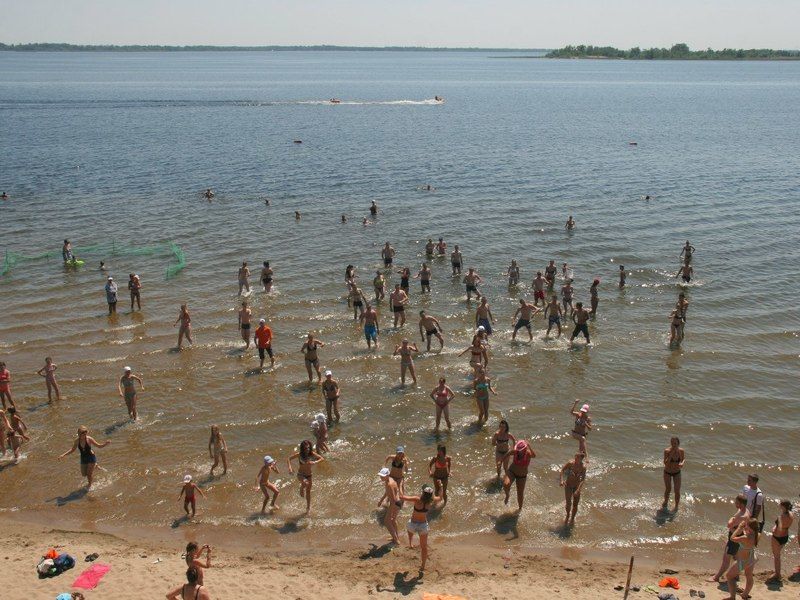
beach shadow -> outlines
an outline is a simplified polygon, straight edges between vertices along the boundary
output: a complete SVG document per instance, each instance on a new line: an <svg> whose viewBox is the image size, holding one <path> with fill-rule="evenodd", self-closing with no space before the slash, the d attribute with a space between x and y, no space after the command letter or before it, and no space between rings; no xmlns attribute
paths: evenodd
<svg viewBox="0 0 800 600"><path fill-rule="evenodd" d="M391 552L393 548L398 545L391 542L378 546L375 544L370 544L370 548L364 553L359 555L359 560L379 559Z"/></svg>
<svg viewBox="0 0 800 600"><path fill-rule="evenodd" d="M239 347L237 348L231 349L225 352L226 356L240 356L244 355L245 351L248 350L243 347Z"/></svg>
<svg viewBox="0 0 800 600"><path fill-rule="evenodd" d="M286 534L298 533L308 528L306 524L301 525L300 522L307 515L303 514L287 519L281 526L274 526L273 529L282 535Z"/></svg>
<svg viewBox="0 0 800 600"><path fill-rule="evenodd" d="M181 352L183 350L180 348L176 347L172 347L168 349L167 352L171 354L176 354Z"/></svg>
<svg viewBox="0 0 800 600"><path fill-rule="evenodd" d="M787 578L789 582L800 582L800 571L794 573Z"/></svg>
<svg viewBox="0 0 800 600"><path fill-rule="evenodd" d="M502 479L492 478L485 483L485 487L484 489L486 494L499 494L503 489L503 483Z"/></svg>
<svg viewBox="0 0 800 600"><path fill-rule="evenodd" d="M71 492L65 496L58 496L54 498L47 500L47 502L55 502L56 506L63 506L67 504L81 499L85 497L88 493L88 487L83 487Z"/></svg>
<svg viewBox="0 0 800 600"><path fill-rule="evenodd" d="M258 368L252 368L245 371L244 374L245 377L249 377L256 376L264 374L263 373L262 369Z"/></svg>
<svg viewBox="0 0 800 600"><path fill-rule="evenodd" d="M28 407L27 407L26 411L29 412L34 412L46 407L51 406L54 402L58 402L56 401L52 402L43 402L39 404ZM66 399L62 397L62 400Z"/></svg>
<svg viewBox="0 0 800 600"><path fill-rule="evenodd" d="M117 422L109 426L104 429L104 435L108 436L113 434L122 428L130 424L132 420L126 419Z"/></svg>
<svg viewBox="0 0 800 600"><path fill-rule="evenodd" d="M673 522L675 518L677 513L663 508L659 508L654 516L654 520L657 525L662 526L669 522Z"/></svg>
<svg viewBox="0 0 800 600"><path fill-rule="evenodd" d="M395 573L393 581L394 588L383 588L379 583L376 587L377 592L385 592L398 593L404 596L410 595L422 581L423 577L423 573L420 571L416 577L409 577L409 571Z"/></svg>
<svg viewBox="0 0 800 600"><path fill-rule="evenodd" d="M476 421L475 422L471 422L463 428L463 434L468 436L475 435L484 431L484 423L480 423Z"/></svg>
<svg viewBox="0 0 800 600"><path fill-rule="evenodd" d="M490 520L494 523L494 528L497 533L503 535L511 535L507 540L517 539L519 536L518 528L519 514L515 512L516 513L506 513L496 516L488 515Z"/></svg>
<svg viewBox="0 0 800 600"><path fill-rule="evenodd" d="M783 580L773 580L771 581L765 581L765 586L768 591L775 592L780 592L783 588ZM788 580L792 581L791 576ZM800 581L800 578L796 579ZM793 575L797 576L798 574Z"/></svg>
<svg viewBox="0 0 800 600"><path fill-rule="evenodd" d="M0 464L0 472L1 472L10 467L15 466L18 464L16 460L10 460L10 461L3 463L5 464Z"/></svg>
<svg viewBox="0 0 800 600"><path fill-rule="evenodd" d="M318 389L317 385L313 382L305 381L301 383L292 384L289 388L293 393L298 394L310 394Z"/></svg>
<svg viewBox="0 0 800 600"><path fill-rule="evenodd" d="M562 540L566 540L571 538L573 529L573 526L561 523L562 524L550 530L552 533Z"/></svg>
<svg viewBox="0 0 800 600"><path fill-rule="evenodd" d="M184 515L184 516L174 519L172 523L171 524L171 528L175 529L181 526L190 522L190 519L188 515Z"/></svg>

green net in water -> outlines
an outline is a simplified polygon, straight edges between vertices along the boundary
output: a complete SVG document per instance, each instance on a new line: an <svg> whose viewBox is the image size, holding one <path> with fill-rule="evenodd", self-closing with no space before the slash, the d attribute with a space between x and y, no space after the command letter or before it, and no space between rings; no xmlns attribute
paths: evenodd
<svg viewBox="0 0 800 600"><path fill-rule="evenodd" d="M173 257L175 261L166 268L165 278L170 279L180 272L186 265L184 252L179 246L172 242L146 246L134 246L120 245L113 241L109 243L103 243L73 248L73 256L80 257L88 255L111 256L146 256L167 255ZM0 276L4 276L20 262L36 261L46 259L61 258L61 253L55 251L29 256L7 250L0 271Z"/></svg>

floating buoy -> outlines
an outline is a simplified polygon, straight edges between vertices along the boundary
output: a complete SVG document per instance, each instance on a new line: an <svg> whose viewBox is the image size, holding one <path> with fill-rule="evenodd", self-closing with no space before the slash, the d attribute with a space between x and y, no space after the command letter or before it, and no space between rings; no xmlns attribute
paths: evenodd
<svg viewBox="0 0 800 600"><path fill-rule="evenodd" d="M638 146L638 142L632 141L631 140L628 144L631 146Z"/></svg>
<svg viewBox="0 0 800 600"><path fill-rule="evenodd" d="M302 144L302 140L293 140L293 143L296 144Z"/></svg>

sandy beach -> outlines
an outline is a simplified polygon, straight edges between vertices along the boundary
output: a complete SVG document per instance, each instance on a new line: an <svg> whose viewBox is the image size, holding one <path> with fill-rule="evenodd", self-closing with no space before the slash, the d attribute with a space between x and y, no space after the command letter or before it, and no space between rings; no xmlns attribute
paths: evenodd
<svg viewBox="0 0 800 600"><path fill-rule="evenodd" d="M628 559L610 554L587 557L576 552L573 556L551 556L513 550L509 561L505 552L482 545L433 538L430 566L421 579L418 572L418 551L403 547L390 550L381 546L350 544L338 550L272 550L266 547L254 548L252 552L215 547L211 569L206 570L205 583L213 598L275 597L296 599L405 598L438 598L437 594L471 599L568 597L576 599L622 598L623 592L614 588L625 584ZM69 586L88 565L83 559L90 553L100 554L97 563L111 565L111 569L94 590L84 592L86 598L160 598L182 581L185 570L180 546L158 543L132 543L112 535L39 526L4 517L2 522L2 560L7 599L54 598L60 593L75 590ZM656 589L664 568L674 569L681 586L680 591L672 590L678 598L688 598L692 589L703 591L708 599L726 597L722 589L704 581L708 574L696 561L691 567L644 558L636 561L631 584L641 589L630 593L632 598L656 598L656 594L644 588L649 585ZM76 557L76 567L52 579L39 579L34 569L39 557L51 547ZM771 561L760 559L753 596L779 600L799 597L800 577L779 587L764 587ZM793 566L797 556L788 552L788 566Z"/></svg>

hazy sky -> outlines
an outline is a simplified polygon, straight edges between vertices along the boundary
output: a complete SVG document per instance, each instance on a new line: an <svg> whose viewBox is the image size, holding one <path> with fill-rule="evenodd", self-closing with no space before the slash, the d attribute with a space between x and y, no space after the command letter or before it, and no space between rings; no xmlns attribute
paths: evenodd
<svg viewBox="0 0 800 600"><path fill-rule="evenodd" d="M0 41L7 43L44 42L135 44L290 45L300 44L519 47L557 47L570 43L586 43L624 47L668 46L682 41L694 48L746 47L800 48L800 0L355 0L0 0Z"/></svg>

